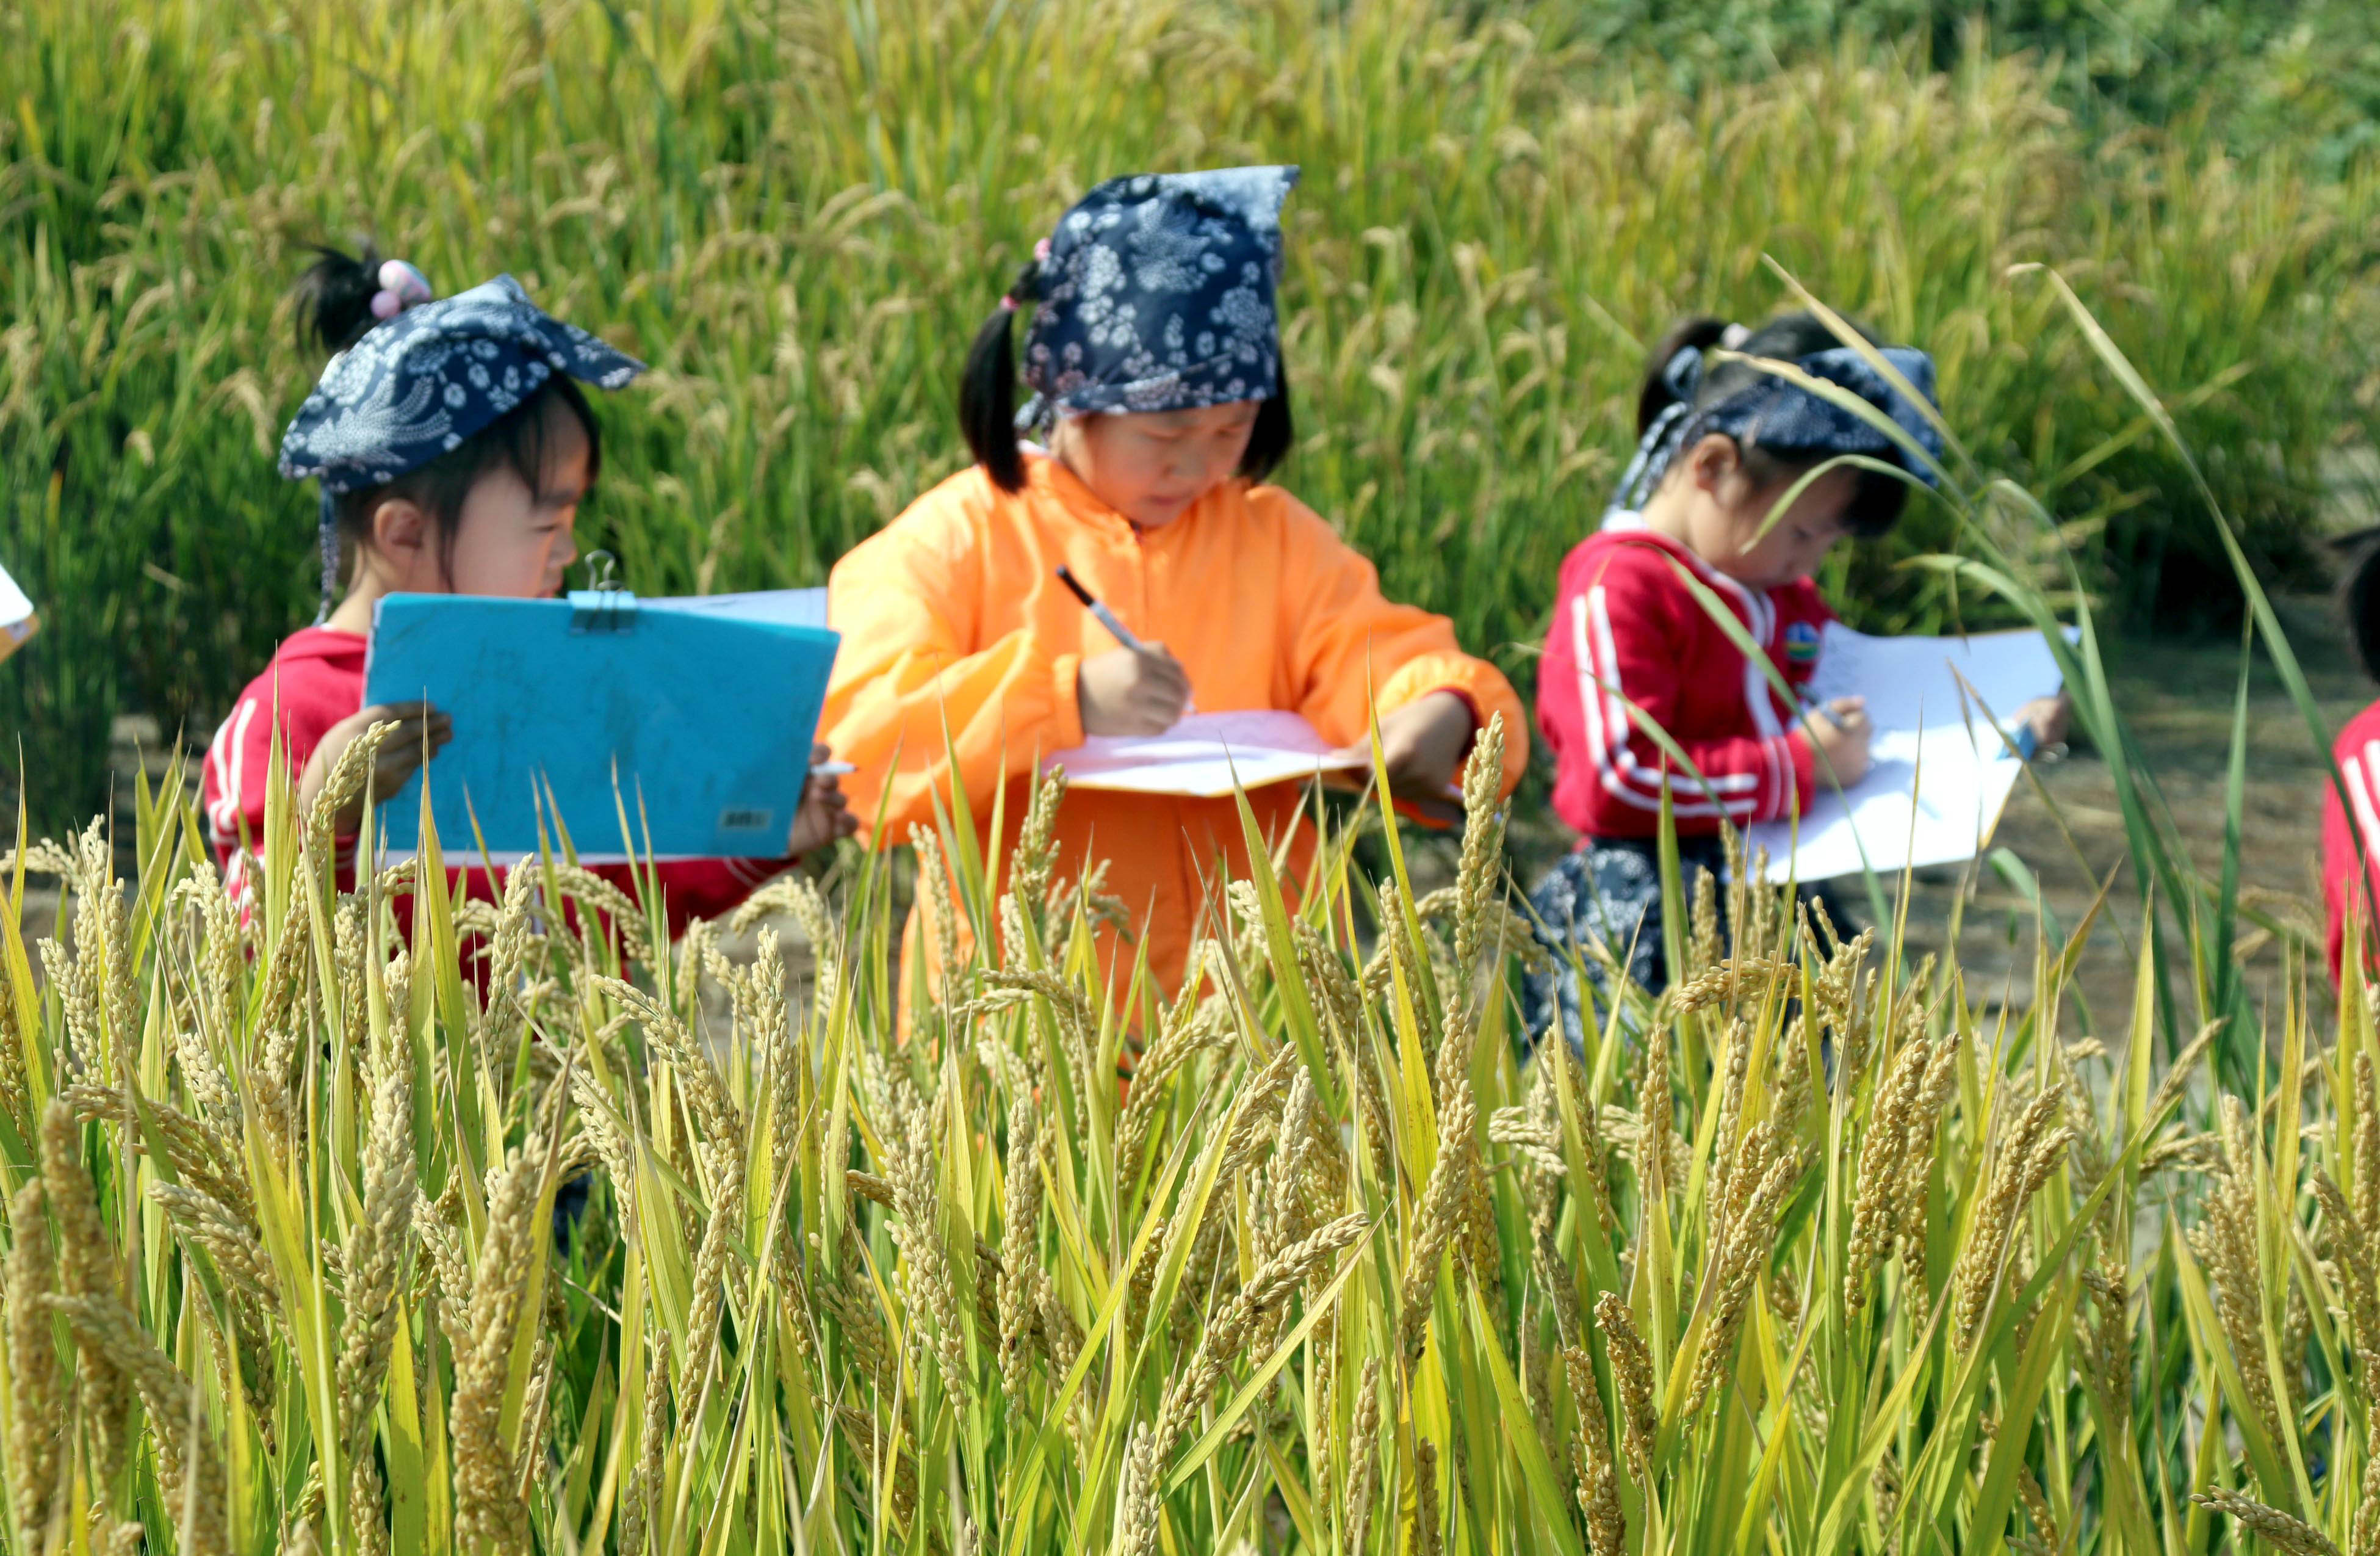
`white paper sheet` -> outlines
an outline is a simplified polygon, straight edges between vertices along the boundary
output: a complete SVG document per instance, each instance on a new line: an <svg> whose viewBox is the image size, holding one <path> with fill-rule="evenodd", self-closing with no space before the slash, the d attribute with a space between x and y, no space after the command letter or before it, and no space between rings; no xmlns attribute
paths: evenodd
<svg viewBox="0 0 2380 1556"><path fill-rule="evenodd" d="M0 659L5 659L30 637L39 625L33 603L4 568L0 566Z"/></svg>
<svg viewBox="0 0 2380 1556"><path fill-rule="evenodd" d="M1162 735L1148 736L1092 736L1081 747L1050 755L1043 766L1063 766L1070 788L1216 798L1232 794L1235 781L1242 790L1311 777L1322 772L1365 769L1369 759L1360 753L1341 755L1300 713L1262 710L1189 715Z"/></svg>
<svg viewBox="0 0 2380 1556"><path fill-rule="evenodd" d="M1890 871L1971 859L1985 845L2022 767L1991 721L2010 721L2022 703L2058 692L2062 680L2048 645L2040 633L2026 630L1954 638L1873 638L1833 623L1826 630L1810 695L1820 700L1852 695L1864 696L1874 726L1869 772L1840 795L1820 772L1820 791L1796 826L1787 820L1748 828L1750 845L1768 851L1770 881L1818 881L1870 869Z"/></svg>

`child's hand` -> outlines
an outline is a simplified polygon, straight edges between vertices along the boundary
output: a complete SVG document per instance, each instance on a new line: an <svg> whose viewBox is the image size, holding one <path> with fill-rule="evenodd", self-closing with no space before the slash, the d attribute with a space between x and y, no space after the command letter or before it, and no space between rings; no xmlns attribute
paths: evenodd
<svg viewBox="0 0 2380 1556"><path fill-rule="evenodd" d="M2047 751L2061 745L2067 740L2071 721L2072 704L2070 697L2063 689L2057 696L2032 699L2018 709L2018 722L2033 730L2035 751Z"/></svg>
<svg viewBox="0 0 2380 1556"><path fill-rule="evenodd" d="M1870 765L1870 743L1874 728L1866 713L1863 697L1838 698L1823 707L1811 709L1803 718L1801 728L1819 756L1816 773L1822 785L1830 780L1847 787L1864 776Z"/></svg>
<svg viewBox="0 0 2380 1556"><path fill-rule="evenodd" d="M1401 798L1445 802L1457 781L1461 763L1477 727L1469 702L1452 692L1435 691L1378 719L1379 739L1391 794Z"/></svg>
<svg viewBox="0 0 2380 1556"><path fill-rule="evenodd" d="M452 738L451 718L424 701L369 706L333 725L312 753L298 780L298 797L301 812L310 809L348 746L380 722L396 726L384 737L375 756L370 783L343 804L334 818L334 835L345 838L359 833L367 794L378 801L391 796Z"/></svg>
<svg viewBox="0 0 2380 1556"><path fill-rule="evenodd" d="M787 855L797 857L856 833L859 822L850 811L837 775L814 772L808 776L788 838ZM831 753L828 747L822 744L813 746L810 760L814 768L829 760Z"/></svg>
<svg viewBox="0 0 2380 1556"><path fill-rule="evenodd" d="M1186 671L1161 643L1151 643L1137 650L1121 648L1082 659L1077 673L1077 700L1082 726L1086 735L1150 735L1163 733L1180 720L1190 699L1190 687Z"/></svg>

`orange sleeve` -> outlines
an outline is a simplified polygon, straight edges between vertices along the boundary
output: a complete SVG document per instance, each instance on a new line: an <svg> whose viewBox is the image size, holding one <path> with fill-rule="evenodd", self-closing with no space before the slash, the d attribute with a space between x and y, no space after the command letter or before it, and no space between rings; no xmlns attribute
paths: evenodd
<svg viewBox="0 0 2380 1556"><path fill-rule="evenodd" d="M953 764L979 817L1002 782L1032 772L1039 755L1082 743L1076 692L1077 654L1057 651L1026 626L978 643L975 625L986 611L984 570L971 533L983 516L969 513L965 497L947 489L928 494L892 525L845 555L830 576L828 616L843 638L820 723L835 755L857 770L843 785L864 829L883 828L887 844L904 843L912 824L933 825L935 791L947 793Z"/></svg>
<svg viewBox="0 0 2380 1556"><path fill-rule="evenodd" d="M1301 711L1326 739L1343 745L1366 738L1372 711L1366 703L1366 687L1375 689L1374 708L1385 714L1442 689L1468 699L1481 724L1500 712L1505 732L1502 793L1510 795L1526 769L1529 728L1524 707L1506 677L1490 663L1462 651L1447 618L1384 598L1373 565L1305 506L1281 493L1282 530L1281 563L1283 608L1296 614L1285 635L1292 660L1290 674Z"/></svg>

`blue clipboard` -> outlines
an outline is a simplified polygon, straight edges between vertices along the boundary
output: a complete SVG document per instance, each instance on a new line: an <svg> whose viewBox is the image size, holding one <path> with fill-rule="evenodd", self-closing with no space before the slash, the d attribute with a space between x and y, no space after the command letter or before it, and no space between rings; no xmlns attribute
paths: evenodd
<svg viewBox="0 0 2380 1556"><path fill-rule="evenodd" d="M839 635L822 626L673 608L613 589L575 591L563 601L395 593L378 602L367 667L367 704L427 700L452 717L454 738L418 775L379 807L380 836L394 856L417 851L424 781L442 849L452 859L479 852L514 857L537 851L543 807L550 843L557 818L580 857L782 857L802 791Z"/></svg>

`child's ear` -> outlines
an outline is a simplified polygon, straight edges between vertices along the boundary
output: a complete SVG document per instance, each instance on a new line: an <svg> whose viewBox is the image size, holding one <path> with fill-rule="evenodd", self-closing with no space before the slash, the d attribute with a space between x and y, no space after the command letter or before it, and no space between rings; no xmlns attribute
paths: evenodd
<svg viewBox="0 0 2380 1556"><path fill-rule="evenodd" d="M1686 464L1687 471L1694 484L1716 498L1729 480L1742 472L1741 450L1733 440L1717 432L1702 436L1688 455Z"/></svg>
<svg viewBox="0 0 2380 1556"><path fill-rule="evenodd" d="M400 577L408 575L433 540L431 516L414 503L405 498L392 498L376 505L370 519L371 548L386 560Z"/></svg>

